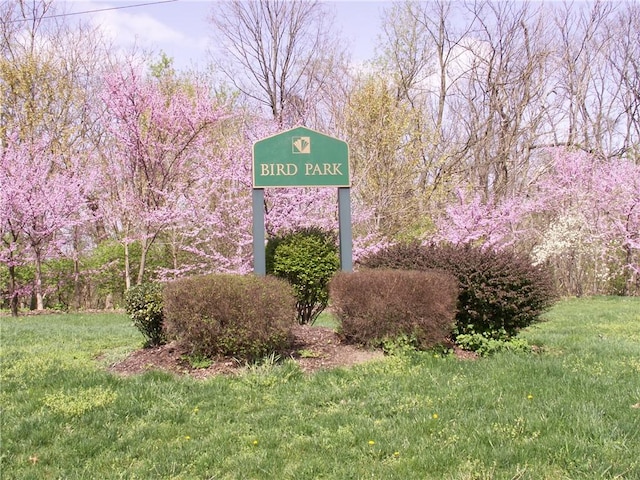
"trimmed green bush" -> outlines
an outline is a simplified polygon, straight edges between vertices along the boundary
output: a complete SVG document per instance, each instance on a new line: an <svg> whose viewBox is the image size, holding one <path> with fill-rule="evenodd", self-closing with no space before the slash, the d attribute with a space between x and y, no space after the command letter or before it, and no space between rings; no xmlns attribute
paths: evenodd
<svg viewBox="0 0 640 480"><path fill-rule="evenodd" d="M131 318L134 324L147 340L145 346L156 346L165 343L166 338L163 326L164 321L163 310L163 285L156 283L146 283L132 287L125 294L125 311Z"/></svg>
<svg viewBox="0 0 640 480"><path fill-rule="evenodd" d="M418 349L426 349L439 345L444 345L450 337L455 323L456 300L458 293L456 279L450 274L433 271L366 270L353 273L338 273L329 284L333 310L340 322L340 333L348 342L371 346L382 346L389 343L410 343Z"/></svg>
<svg viewBox="0 0 640 480"><path fill-rule="evenodd" d="M190 355L211 358L219 356L229 356L241 361L252 361L273 353L278 354L286 352L292 345L292 327L295 321L295 300L289 284L285 281L272 277L243 276L226 274L201 276L182 279L167 284L165 288L165 322L167 334L189 350Z"/></svg>
<svg viewBox="0 0 640 480"><path fill-rule="evenodd" d="M334 274L340 268L340 263L336 236L334 232L325 231L319 228L312 227L293 231L269 240L266 249L266 256L267 272L288 281L294 288L296 299L297 318L299 324L313 324L319 315L326 307L329 301L328 284Z"/></svg>
<svg viewBox="0 0 640 480"><path fill-rule="evenodd" d="M539 320L541 314L551 306L556 298L551 274L543 268L533 266L527 257L504 251L500 252L488 251L470 246L453 246L421 245L417 243L395 245L370 256L361 261L361 265L371 268L422 270L439 269L453 274L458 279L459 291L456 320L456 334L472 334L477 333L490 336L493 332L504 331L508 337L515 335L519 330Z"/></svg>

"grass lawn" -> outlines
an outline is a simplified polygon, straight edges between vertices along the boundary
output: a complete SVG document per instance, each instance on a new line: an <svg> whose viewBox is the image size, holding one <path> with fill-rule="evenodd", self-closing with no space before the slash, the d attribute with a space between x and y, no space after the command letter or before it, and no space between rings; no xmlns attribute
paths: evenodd
<svg viewBox="0 0 640 480"><path fill-rule="evenodd" d="M142 345L143 339L124 315L86 314L1 318L1 423L0 476L4 479L500 479L586 479L609 478L640 479L640 298L596 298L562 301L546 316L547 320L521 334L532 343L543 346L541 353L529 355L503 354L470 362L428 353L399 356L352 368L303 375L293 362L255 367L240 376L197 380L156 372L123 379L107 372L104 367Z"/></svg>

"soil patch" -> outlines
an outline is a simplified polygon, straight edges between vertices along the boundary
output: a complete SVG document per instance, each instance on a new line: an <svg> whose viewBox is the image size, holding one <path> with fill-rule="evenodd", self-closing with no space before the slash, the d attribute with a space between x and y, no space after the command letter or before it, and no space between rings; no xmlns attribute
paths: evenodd
<svg viewBox="0 0 640 480"><path fill-rule="evenodd" d="M295 339L293 348L289 354L299 365L302 371L307 373L339 367L346 367L382 358L384 354L379 350L368 350L343 343L338 335L331 328L305 326L294 326L293 331ZM206 378L214 375L227 374L235 374L243 369L244 365L230 358L222 358L215 360L208 368L193 368L185 358L188 352L173 342L162 346L137 350L122 361L109 367L110 371L123 375L130 375L142 373L151 370L161 370L183 375L188 375L198 378Z"/></svg>

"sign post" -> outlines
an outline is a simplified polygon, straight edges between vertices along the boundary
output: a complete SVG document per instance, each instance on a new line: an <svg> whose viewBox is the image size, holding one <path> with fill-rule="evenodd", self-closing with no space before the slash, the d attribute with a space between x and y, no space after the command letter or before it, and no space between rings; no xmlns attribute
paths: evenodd
<svg viewBox="0 0 640 480"><path fill-rule="evenodd" d="M264 219L264 188L313 187L338 187L339 233L341 270L352 271L352 233L351 226L349 158L348 146L346 142L303 127L298 127L258 141L253 145L253 234L254 272L259 275L266 275Z"/></svg>
<svg viewBox="0 0 640 480"><path fill-rule="evenodd" d="M252 224L253 238L254 264L254 273L262 276L266 275L266 258L265 245L264 212L264 189L254 188L252 194L253 226Z"/></svg>
<svg viewBox="0 0 640 480"><path fill-rule="evenodd" d="M339 225L339 235L340 257L341 267L342 271L348 272L352 272L352 235L351 222L350 199L350 187L338 187Z"/></svg>

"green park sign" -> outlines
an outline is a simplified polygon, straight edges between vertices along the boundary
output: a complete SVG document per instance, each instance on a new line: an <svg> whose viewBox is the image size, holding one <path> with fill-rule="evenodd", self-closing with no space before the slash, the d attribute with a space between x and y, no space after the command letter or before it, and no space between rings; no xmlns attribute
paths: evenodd
<svg viewBox="0 0 640 480"><path fill-rule="evenodd" d="M350 187L348 144L340 140L303 127L298 127L255 142L253 148L253 188L286 187Z"/></svg>
<svg viewBox="0 0 640 480"><path fill-rule="evenodd" d="M252 196L254 272L259 275L266 275L264 189L270 187L338 187L338 205L339 239L341 269L348 272L352 271L352 240L350 198L349 152L347 143L340 140L304 127L297 127L255 142L253 146L253 191Z"/></svg>

